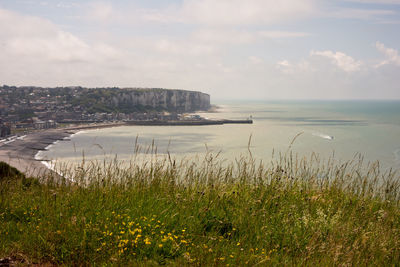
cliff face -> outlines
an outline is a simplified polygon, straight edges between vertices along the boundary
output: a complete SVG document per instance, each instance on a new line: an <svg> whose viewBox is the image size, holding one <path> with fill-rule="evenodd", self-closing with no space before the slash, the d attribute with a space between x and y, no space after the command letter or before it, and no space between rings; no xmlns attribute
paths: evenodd
<svg viewBox="0 0 400 267"><path fill-rule="evenodd" d="M201 92L181 90L173 90L153 88L149 89L135 88L120 88L116 87L108 88L59 87L51 88L45 88L29 86L20 87L0 86L0 101L6 105L7 109L0 109L0 120L4 117L7 110L21 110L21 116L34 116L33 112L46 112L49 114L69 114L121 113L128 114L138 112L162 111L181 112L191 112L199 110L206 110L210 108L210 96Z"/></svg>
<svg viewBox="0 0 400 267"><path fill-rule="evenodd" d="M112 97L111 104L115 106L124 105L140 105L145 107L160 108L172 111L183 112L191 112L199 110L206 110L210 108L210 96L204 93L193 91L158 89L134 89L126 88L121 90L115 95Z"/></svg>

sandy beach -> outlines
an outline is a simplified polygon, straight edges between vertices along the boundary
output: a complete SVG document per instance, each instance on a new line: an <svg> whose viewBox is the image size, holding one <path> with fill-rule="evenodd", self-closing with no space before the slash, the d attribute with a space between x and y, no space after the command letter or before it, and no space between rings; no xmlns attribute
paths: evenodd
<svg viewBox="0 0 400 267"><path fill-rule="evenodd" d="M64 140L73 134L81 130L88 129L92 129L121 126L126 124L122 123L113 123L111 124L89 125L82 125L74 127L52 129L48 129L30 133L23 137L20 137L11 142L4 143L0 145L0 161L3 161L16 168L28 176L35 177L43 177L54 173L38 160L35 159L35 155L41 150L45 150L47 146L48 146L59 140Z"/></svg>
<svg viewBox="0 0 400 267"><path fill-rule="evenodd" d="M15 141L0 146L0 161L3 161L16 168L28 176L40 177L39 176L47 175L50 170L46 168L44 164L34 158L38 151L43 150L48 146L58 140L61 140L75 132L71 130L59 129L53 129L44 131L36 132L27 135L23 138L16 139Z"/></svg>

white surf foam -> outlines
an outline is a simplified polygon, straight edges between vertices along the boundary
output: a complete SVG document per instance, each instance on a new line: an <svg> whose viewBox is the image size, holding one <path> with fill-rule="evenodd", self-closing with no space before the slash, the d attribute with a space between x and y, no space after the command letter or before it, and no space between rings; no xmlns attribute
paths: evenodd
<svg viewBox="0 0 400 267"><path fill-rule="evenodd" d="M56 141L51 144L50 144L43 149L48 150L52 147L58 143L59 143L59 140Z"/></svg>
<svg viewBox="0 0 400 267"><path fill-rule="evenodd" d="M43 156L43 151L39 151L34 155L34 159L39 161L48 169L56 173L62 177L73 182L75 182L73 178L67 176L60 171L56 169L56 161L54 160L49 160ZM60 142L61 141L57 140L56 141L51 144L50 144L43 149L48 150L53 146ZM64 139L68 139L80 132L78 132L73 134L67 137L62 138ZM79 131L82 132L84 131Z"/></svg>
<svg viewBox="0 0 400 267"><path fill-rule="evenodd" d="M329 135L321 133L315 132L316 133L312 133L312 135L318 137L329 140L333 140L334 138L334 136Z"/></svg>
<svg viewBox="0 0 400 267"><path fill-rule="evenodd" d="M59 170L57 170L56 165L56 160L51 160L43 161L42 159L41 163L48 169L56 173L67 180L72 181L70 182L75 182L75 180L71 177L68 176L64 173Z"/></svg>
<svg viewBox="0 0 400 267"><path fill-rule="evenodd" d="M38 151L34 156L34 159L39 161L43 159L43 157L42 153L43 155L42 151Z"/></svg>
<svg viewBox="0 0 400 267"><path fill-rule="evenodd" d="M81 130L77 132L72 134L68 137L63 138L66 139L74 137L76 135L82 134L88 132L84 130Z"/></svg>
<svg viewBox="0 0 400 267"><path fill-rule="evenodd" d="M25 135L17 137L18 140L22 140L28 135Z"/></svg>

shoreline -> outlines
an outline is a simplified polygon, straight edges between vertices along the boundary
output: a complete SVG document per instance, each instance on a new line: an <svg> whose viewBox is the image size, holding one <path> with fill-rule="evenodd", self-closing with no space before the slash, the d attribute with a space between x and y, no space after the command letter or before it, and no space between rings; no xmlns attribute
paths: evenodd
<svg viewBox="0 0 400 267"><path fill-rule="evenodd" d="M54 174L50 169L46 168L44 164L35 158L36 154L55 142L63 139L71 134L65 130L67 129L51 129L51 130L36 132L26 135L24 139L16 140L12 142L5 144L0 147L0 161L4 161L11 166L14 167L29 177L37 177L46 176Z"/></svg>
<svg viewBox="0 0 400 267"><path fill-rule="evenodd" d="M36 157L40 151L44 151L59 141L69 141L73 135L83 130L90 130L115 127L139 125L156 126L166 125L175 126L188 126L192 125L194 126L219 124L242 123L253 123L248 120L206 120L204 121L183 121L179 122L171 121L166 122L152 121L141 121L140 123L135 121L130 121L114 123L87 124L81 125L76 125L60 128L40 130L25 134L23 138L17 137L10 142L7 142L0 144L0 161L2 161L17 169L29 177L44 177L55 176L59 178L63 177L52 166L51 160L40 159Z"/></svg>
<svg viewBox="0 0 400 267"><path fill-rule="evenodd" d="M39 178L53 176L59 178L62 176L49 167L48 161L37 159L36 156L40 151L45 151L50 146L60 141L68 141L71 136L83 130L92 129L97 129L114 127L125 126L125 123L110 123L108 124L88 125L74 126L63 128L49 129L33 132L25 135L24 138L17 138L13 141L0 146L0 161L2 161L17 169L23 173L28 177L35 177ZM43 161L46 161L46 165Z"/></svg>

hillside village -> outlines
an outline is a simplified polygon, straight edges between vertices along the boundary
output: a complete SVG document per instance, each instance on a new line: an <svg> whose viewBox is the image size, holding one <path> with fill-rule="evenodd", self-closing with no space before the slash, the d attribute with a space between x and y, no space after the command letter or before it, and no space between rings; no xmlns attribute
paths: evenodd
<svg viewBox="0 0 400 267"><path fill-rule="evenodd" d="M60 124L75 123L90 123L129 120L178 120L182 113L200 110L207 110L210 106L210 100L209 95L193 91L158 89L122 88L97 88L67 87L45 88L28 86L19 87L3 85L0 89L0 137L5 137L16 131L53 128Z"/></svg>

